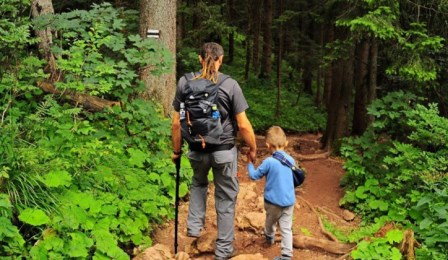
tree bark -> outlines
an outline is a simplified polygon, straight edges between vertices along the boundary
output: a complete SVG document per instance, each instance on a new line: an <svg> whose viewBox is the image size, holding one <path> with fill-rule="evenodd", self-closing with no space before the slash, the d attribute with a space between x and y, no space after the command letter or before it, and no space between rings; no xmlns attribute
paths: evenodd
<svg viewBox="0 0 448 260"><path fill-rule="evenodd" d="M277 54L277 93L276 106L275 117L278 118L280 117L281 109L281 99L282 77L282 62L283 40L283 25L280 21L278 32ZM283 12L283 0L279 0L279 16L281 16Z"/></svg>
<svg viewBox="0 0 448 260"><path fill-rule="evenodd" d="M376 38L372 36L371 41L370 56L369 79L369 83L367 95L367 106L368 106L376 99L377 93L377 81L378 51L378 42ZM373 122L374 118L373 116L369 116L369 124Z"/></svg>
<svg viewBox="0 0 448 260"><path fill-rule="evenodd" d="M325 68L324 77L324 84L323 99L325 106L325 107L328 111L330 104L330 98L332 89L333 81L333 63L331 63ZM327 24L326 29L326 38L325 43L329 43L334 41L334 28L331 24Z"/></svg>
<svg viewBox="0 0 448 260"><path fill-rule="evenodd" d="M272 32L271 34L272 26L272 0L264 0L264 6L263 29L263 50L261 62L261 67L260 78L269 78L272 70L272 63L271 59L272 51Z"/></svg>
<svg viewBox="0 0 448 260"><path fill-rule="evenodd" d="M297 235L293 237L293 247L295 248L308 249L317 248L333 254L345 254L349 252L353 249L354 245L331 241L329 240L310 237L299 235Z"/></svg>
<svg viewBox="0 0 448 260"><path fill-rule="evenodd" d="M252 49L251 50L252 42L252 18L251 9L252 5L251 1L248 1L246 6L248 14L249 14L247 21L246 35L245 45L246 53L245 66L245 70L244 79L246 80L249 78L250 68Z"/></svg>
<svg viewBox="0 0 448 260"><path fill-rule="evenodd" d="M50 27L40 30L36 30L36 34L40 40L38 46L43 58L48 61L48 70L52 79L56 74L56 63L54 55L51 51L52 39L52 33ZM33 0L31 8L32 16L35 18L42 15L54 14L53 4L51 0Z"/></svg>
<svg viewBox="0 0 448 260"><path fill-rule="evenodd" d="M261 3L263 2L254 0L252 0L248 1L253 3L249 6L249 10L251 13L251 24L253 39L252 61L254 71L259 72L260 66L259 56L260 42L261 20L261 7L255 8L253 7L257 4L263 4Z"/></svg>
<svg viewBox="0 0 448 260"><path fill-rule="evenodd" d="M175 60L176 46L176 0L167 0L163 1L151 0L141 0L140 5L140 24L139 28L141 37L146 37L146 33L148 29L155 29L160 30L160 38L155 40L159 41L165 45L172 54ZM164 114L168 115L171 110L171 105L175 92L176 87L175 70L175 65L173 64L171 73L157 76L151 75L148 70L144 70L141 75L146 87L146 90L142 98L158 100L162 105Z"/></svg>
<svg viewBox="0 0 448 260"><path fill-rule="evenodd" d="M228 45L229 43L228 52L228 59L227 57L228 64L232 64L234 59L234 33L233 31L227 36L229 37L228 41L229 39ZM236 24L234 24L236 9L235 11L234 4L234 0L227 0L228 9L228 16L229 24L233 26Z"/></svg>
<svg viewBox="0 0 448 260"><path fill-rule="evenodd" d="M336 62L333 67L333 84L330 97L330 105L328 109L327 126L325 134L323 137L323 144L325 149L331 151L338 151L340 146L340 139L349 135L348 126L349 118L349 114L351 106L351 94L353 87L353 63L354 49L351 47L346 56L348 59L341 59ZM342 36L341 40L346 40L346 32L340 32Z"/></svg>
<svg viewBox="0 0 448 260"><path fill-rule="evenodd" d="M352 135L362 135L366 129L368 125L367 108L367 94L369 86L369 70L368 66L369 62L369 54L370 48L368 40L362 40L360 44L358 44L356 51L356 63L355 69L356 73L355 80L355 93L354 108L352 126Z"/></svg>

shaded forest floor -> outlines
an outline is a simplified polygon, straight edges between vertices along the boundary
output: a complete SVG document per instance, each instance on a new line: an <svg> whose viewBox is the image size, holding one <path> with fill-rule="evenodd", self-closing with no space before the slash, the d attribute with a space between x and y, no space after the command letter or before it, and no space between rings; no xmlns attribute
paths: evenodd
<svg viewBox="0 0 448 260"><path fill-rule="evenodd" d="M310 236L316 238L326 239L318 219L328 221L340 229L350 229L357 225L356 221L344 221L344 210L339 207L339 201L343 195L343 191L339 184L340 180L344 173L341 159L329 157L302 161L297 159L304 155L313 155L323 153L319 149L319 143L320 135L308 134L306 135L288 135L289 146L285 149L307 170L306 180L303 185L296 190L296 202L293 221L293 234ZM239 156L239 172L240 192L238 198L236 211L235 232L236 238L234 244L239 254L260 254L267 259L271 259L280 254L280 236L277 230L276 243L272 246L267 246L262 233L264 222L263 195L264 179L254 182L249 179L244 161L246 156ZM179 206L178 251L186 251L192 259L214 259L213 248L199 252L191 248L196 242L194 238L186 237L186 221L188 210L188 200ZM203 234L211 238L216 234L216 215L214 205L214 188L212 183L208 193L206 222ZM317 248L310 248L302 249L294 248L294 259L338 259L341 255L329 253ZM174 221L163 226L154 233L153 242L166 245L173 251ZM257 136L258 151L257 156L257 167L269 154L262 136ZM214 246L214 240L210 239L209 247Z"/></svg>

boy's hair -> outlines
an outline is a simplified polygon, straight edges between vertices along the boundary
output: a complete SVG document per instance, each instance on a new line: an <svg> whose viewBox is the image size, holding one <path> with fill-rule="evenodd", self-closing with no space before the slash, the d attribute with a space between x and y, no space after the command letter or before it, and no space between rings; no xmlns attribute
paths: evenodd
<svg viewBox="0 0 448 260"><path fill-rule="evenodd" d="M272 126L267 130L266 137L266 143L267 143L275 148L284 147L286 146L287 142L286 136L282 128L278 126Z"/></svg>

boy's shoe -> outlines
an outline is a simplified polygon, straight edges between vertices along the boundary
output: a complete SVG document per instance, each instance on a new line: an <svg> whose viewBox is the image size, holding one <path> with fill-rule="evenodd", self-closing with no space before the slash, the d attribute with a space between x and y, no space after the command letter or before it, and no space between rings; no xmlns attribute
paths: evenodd
<svg viewBox="0 0 448 260"><path fill-rule="evenodd" d="M274 238L274 237L269 236L265 235L266 243L269 245L273 245L275 241Z"/></svg>
<svg viewBox="0 0 448 260"><path fill-rule="evenodd" d="M273 259L274 260L291 260L292 259L291 256L290 256L280 255L282 256L278 256Z"/></svg>

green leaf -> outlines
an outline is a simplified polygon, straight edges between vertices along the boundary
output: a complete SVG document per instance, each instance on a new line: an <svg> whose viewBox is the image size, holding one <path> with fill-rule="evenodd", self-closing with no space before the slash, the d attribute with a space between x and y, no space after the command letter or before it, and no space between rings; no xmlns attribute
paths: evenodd
<svg viewBox="0 0 448 260"><path fill-rule="evenodd" d="M361 199L366 199L368 197L367 194L363 193L367 190L366 189L364 186L359 186L356 190L355 194L357 195L355 196Z"/></svg>
<svg viewBox="0 0 448 260"><path fill-rule="evenodd" d="M79 232L75 232L77 233L70 233L71 239L68 244L67 254L71 257L79 257L86 258L88 255L89 249L93 244L93 240L85 235L86 234Z"/></svg>
<svg viewBox="0 0 448 260"><path fill-rule="evenodd" d="M70 186L72 179L71 175L66 171L62 170L58 171L52 171L47 174L43 176L43 180L44 184L48 187L49 187Z"/></svg>
<svg viewBox="0 0 448 260"><path fill-rule="evenodd" d="M45 214L45 212L39 209L26 208L25 210L20 213L19 218L22 221L26 223L34 226L38 226L46 224L50 222L50 221L49 217Z"/></svg>
<svg viewBox="0 0 448 260"><path fill-rule="evenodd" d="M402 231L397 229L392 229L394 230L390 230L386 235L387 240L390 244L397 243L403 240L403 233Z"/></svg>
<svg viewBox="0 0 448 260"><path fill-rule="evenodd" d="M139 149L129 148L128 151L131 157L129 159L129 164L132 166L142 167L144 166L143 164L144 162L147 158L147 154L140 150Z"/></svg>

